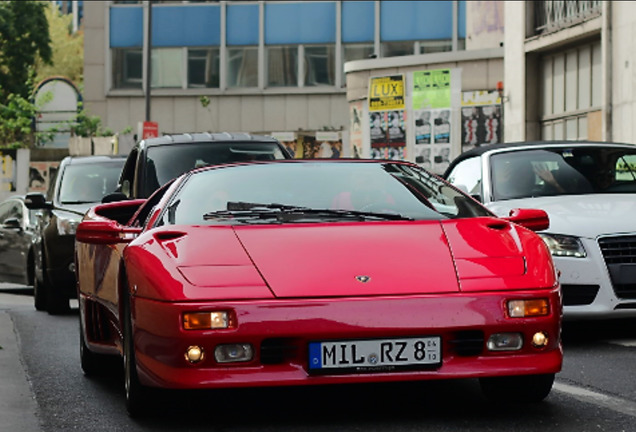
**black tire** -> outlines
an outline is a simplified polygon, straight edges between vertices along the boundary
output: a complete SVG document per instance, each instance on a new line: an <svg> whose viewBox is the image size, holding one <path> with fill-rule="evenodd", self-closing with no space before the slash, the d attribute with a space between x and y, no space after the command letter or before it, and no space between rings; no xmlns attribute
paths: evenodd
<svg viewBox="0 0 636 432"><path fill-rule="evenodd" d="M142 385L138 378L132 326L130 306L130 302L127 292L124 296L124 335L123 348L124 378L126 405L127 411L130 417L138 417L144 415L151 404L151 398L150 389Z"/></svg>
<svg viewBox="0 0 636 432"><path fill-rule="evenodd" d="M37 311L43 311L47 310L47 306L46 287L43 283L38 280L37 276L34 275L33 283L34 295L34 306Z"/></svg>
<svg viewBox="0 0 636 432"><path fill-rule="evenodd" d="M95 353L91 351L86 344L81 324L79 330L80 336L80 355L81 367L84 375L89 377L94 376L100 376L105 374L109 370L109 365L107 361L110 356Z"/></svg>
<svg viewBox="0 0 636 432"><path fill-rule="evenodd" d="M481 388L486 397L494 402L501 403L538 403L545 399L551 391L555 378L555 374L546 374L542 375L532 375L501 377L483 378L479 379Z"/></svg>
<svg viewBox="0 0 636 432"><path fill-rule="evenodd" d="M70 311L70 300L68 296L58 290L50 284L46 284L46 309L50 315L59 315L67 313Z"/></svg>

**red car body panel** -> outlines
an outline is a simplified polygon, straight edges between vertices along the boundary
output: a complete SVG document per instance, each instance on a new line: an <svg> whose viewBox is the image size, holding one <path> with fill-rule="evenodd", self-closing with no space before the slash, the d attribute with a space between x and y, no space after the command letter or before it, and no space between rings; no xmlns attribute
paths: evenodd
<svg viewBox="0 0 636 432"><path fill-rule="evenodd" d="M557 373L561 368L562 352L560 340L561 294L551 258L542 240L524 228L500 219L484 217L441 221L332 223L252 226L168 226L145 231L129 244L103 245L77 243L80 308L92 319L82 324L87 344L95 352L121 353L122 315L120 296L130 294L138 372L143 385L173 388L204 388L457 378ZM308 343L315 341L431 336L441 336L443 361L439 368L393 372L314 374L308 370ZM526 342L519 352L491 352L484 348L474 355L461 355L456 348L474 328L478 328L485 342L492 333L520 332L527 342L539 330L550 336L548 345L539 349ZM226 310L236 319L236 327L220 330L184 330L182 324L184 312ZM549 315L532 318L509 318L506 311L506 300L548 298L550 306ZM222 343L250 343L254 348L255 358L247 363L219 364L214 360L214 347ZM183 354L190 345L200 345L208 355L196 366L187 362ZM263 360L271 340L280 350L280 358L272 364ZM87 216L88 220L102 218L94 209ZM356 281L358 275L370 276L367 284ZM500 240L492 243L493 230Z"/></svg>

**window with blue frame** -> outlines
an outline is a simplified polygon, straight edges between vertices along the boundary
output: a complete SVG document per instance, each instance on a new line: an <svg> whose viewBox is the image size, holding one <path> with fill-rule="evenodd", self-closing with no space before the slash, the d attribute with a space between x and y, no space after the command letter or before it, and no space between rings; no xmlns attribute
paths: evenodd
<svg viewBox="0 0 636 432"><path fill-rule="evenodd" d="M226 10L227 76L227 84L228 88L254 87L258 86L259 63L258 58L259 32L259 8L257 4L228 4Z"/></svg>

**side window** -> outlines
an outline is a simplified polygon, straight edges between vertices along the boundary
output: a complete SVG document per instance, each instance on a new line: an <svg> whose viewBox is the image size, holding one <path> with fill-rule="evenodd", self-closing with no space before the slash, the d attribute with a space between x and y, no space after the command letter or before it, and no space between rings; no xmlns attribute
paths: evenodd
<svg viewBox="0 0 636 432"><path fill-rule="evenodd" d="M480 157L474 157L460 162L450 173L447 180L456 187L471 195L482 198L481 185L482 174L481 169L481 161Z"/></svg>

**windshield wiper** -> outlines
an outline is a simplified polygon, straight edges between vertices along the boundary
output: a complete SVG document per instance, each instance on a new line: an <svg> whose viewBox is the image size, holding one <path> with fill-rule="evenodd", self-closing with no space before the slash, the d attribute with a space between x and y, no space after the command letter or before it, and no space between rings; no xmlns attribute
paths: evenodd
<svg viewBox="0 0 636 432"><path fill-rule="evenodd" d="M345 218L360 220L376 219L377 220L413 220L415 219L396 213L391 213L371 212L340 209L318 209L300 206L287 205L274 203L227 202L227 210L216 211L207 213L203 216L204 220L223 218L275 218L286 221L291 220L300 219L307 216L319 217L324 216L328 217Z"/></svg>

